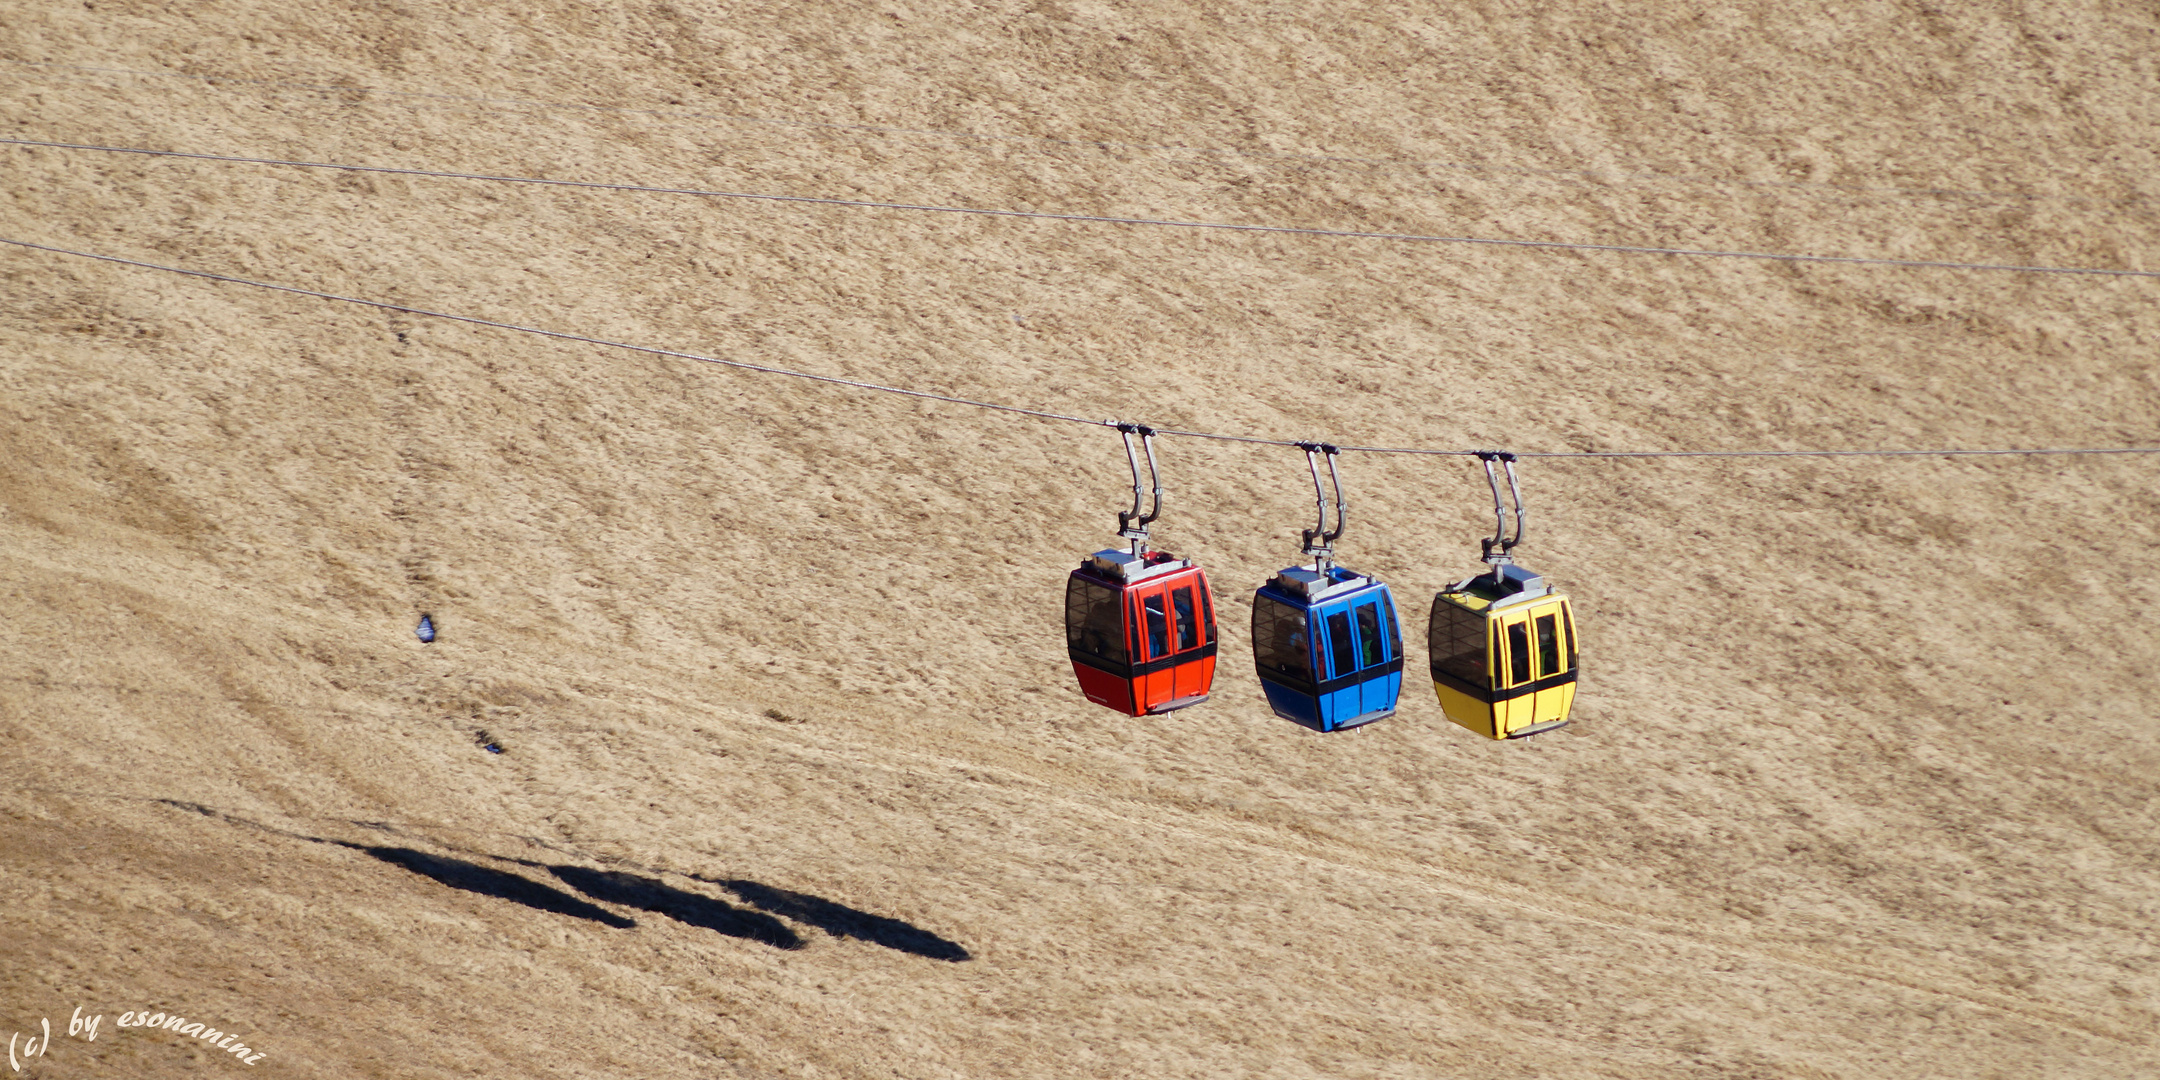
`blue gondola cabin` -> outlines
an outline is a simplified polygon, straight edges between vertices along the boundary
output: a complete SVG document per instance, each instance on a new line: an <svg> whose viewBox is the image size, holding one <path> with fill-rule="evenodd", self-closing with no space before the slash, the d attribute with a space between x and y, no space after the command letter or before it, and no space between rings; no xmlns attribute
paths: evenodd
<svg viewBox="0 0 2160 1080"><path fill-rule="evenodd" d="M1385 584L1343 568L1330 566L1323 570L1302 566L1283 570L1256 592L1253 611L1253 636L1258 673L1271 708L1279 716L1325 733L1390 717L1397 709L1403 664L1401 637L1391 593Z"/></svg>

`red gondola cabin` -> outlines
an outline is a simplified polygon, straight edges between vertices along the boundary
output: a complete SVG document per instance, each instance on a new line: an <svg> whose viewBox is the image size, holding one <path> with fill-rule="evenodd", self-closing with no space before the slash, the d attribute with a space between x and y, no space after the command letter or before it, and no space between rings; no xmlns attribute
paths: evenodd
<svg viewBox="0 0 2160 1080"><path fill-rule="evenodd" d="M1137 554L1113 549L1096 552L1069 576L1066 597L1066 623L1069 655L1086 698L1131 716L1165 713L1205 702L1209 694L1216 662L1217 640L1211 593L1204 573L1196 564L1155 550Z"/></svg>

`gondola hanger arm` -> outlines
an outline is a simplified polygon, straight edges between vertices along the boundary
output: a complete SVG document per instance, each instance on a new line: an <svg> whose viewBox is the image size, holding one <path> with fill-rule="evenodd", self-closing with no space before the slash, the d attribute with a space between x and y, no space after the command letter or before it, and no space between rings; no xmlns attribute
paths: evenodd
<svg viewBox="0 0 2160 1080"><path fill-rule="evenodd" d="M1337 462L1341 449L1333 444L1317 442L1300 442L1295 445L1306 453L1310 473L1314 484L1318 519L1316 528L1303 531L1301 536L1303 553L1315 557L1316 568L1324 572L1332 565L1332 545L1342 534L1346 520L1346 504ZM1327 526L1328 514L1327 488L1320 478L1319 460L1322 455L1326 458L1335 501L1335 527L1331 530Z"/></svg>
<svg viewBox="0 0 2160 1080"><path fill-rule="evenodd" d="M1110 425L1119 431L1127 454L1133 482L1133 505L1131 510L1119 512L1119 535L1132 541L1134 556L1144 556L1149 534L1149 526L1160 514L1163 491L1152 443L1157 430L1144 424L1111 421ZM1140 474L1140 454L1135 451L1134 438L1137 434L1147 462L1148 480L1145 487ZM1146 513L1142 514L1143 494L1152 488L1152 500Z"/></svg>
<svg viewBox="0 0 2160 1080"><path fill-rule="evenodd" d="M1481 540L1481 560L1492 566L1497 580L1502 565L1512 562L1512 549L1522 541L1526 514L1515 466L1517 455L1511 452L1495 450L1479 450L1474 453L1482 463L1493 499L1496 524L1494 536ZM1495 465L1496 461L1504 468L1514 508L1514 531L1511 537L1507 530L1507 507L1503 501Z"/></svg>

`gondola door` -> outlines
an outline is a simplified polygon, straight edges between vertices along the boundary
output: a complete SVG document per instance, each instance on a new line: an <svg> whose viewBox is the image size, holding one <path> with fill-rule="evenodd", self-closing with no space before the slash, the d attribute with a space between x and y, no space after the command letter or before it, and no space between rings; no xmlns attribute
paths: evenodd
<svg viewBox="0 0 2160 1080"><path fill-rule="evenodd" d="M1316 613L1322 633L1327 670L1320 687L1320 709L1325 731L1335 729L1349 718L1362 714L1363 682L1358 679L1357 649L1352 626L1350 606L1344 605Z"/></svg>
<svg viewBox="0 0 2160 1080"><path fill-rule="evenodd" d="M1570 714L1576 683L1576 666L1570 605L1564 597L1555 601L1534 605L1526 613L1526 635L1533 662L1529 712L1521 724L1511 729L1510 734L1564 720Z"/></svg>
<svg viewBox="0 0 2160 1080"><path fill-rule="evenodd" d="M1325 607L1315 614L1321 628L1327 671L1320 685L1320 711L1323 730L1334 730L1384 717L1394 712L1399 698L1401 665L1394 614L1388 594L1368 592L1353 602Z"/></svg>
<svg viewBox="0 0 2160 1080"><path fill-rule="evenodd" d="M1570 607L1564 597L1501 615L1497 619L1495 667L1501 687L1495 707L1497 734L1502 737L1514 736L1536 727L1565 720L1570 713L1576 680L1576 660Z"/></svg>
<svg viewBox="0 0 2160 1080"><path fill-rule="evenodd" d="M1216 643L1210 596L1204 578L1196 575L1190 579L1173 584L1166 589L1171 626L1172 646L1180 657L1190 658L1173 666L1166 673L1174 679L1170 689L1171 698L1177 701L1210 693L1214 664L1213 652L1206 648Z"/></svg>
<svg viewBox="0 0 2160 1080"><path fill-rule="evenodd" d="M1533 681L1533 654L1530 647L1529 620L1525 612L1500 617L1497 621L1497 640L1500 650L1495 666L1501 677L1502 700L1496 703L1496 723L1500 734L1505 735L1528 725L1535 710L1535 692L1525 692Z"/></svg>
<svg viewBox="0 0 2160 1080"><path fill-rule="evenodd" d="M1382 592L1375 602L1357 604L1352 611L1353 634L1361 672L1367 676L1360 684L1360 715L1394 711L1400 696L1401 672L1400 636L1390 593Z"/></svg>
<svg viewBox="0 0 2160 1080"><path fill-rule="evenodd" d="M1214 629L1204 576L1194 572L1178 574L1164 581L1132 587L1131 625L1135 627L1134 700L1138 712L1170 711L1206 697L1210 693L1214 664Z"/></svg>
<svg viewBox="0 0 2160 1080"><path fill-rule="evenodd" d="M1174 698L1175 664L1173 660L1175 639L1170 619L1168 589L1161 585L1133 589L1141 653L1137 656L1135 686L1136 702L1145 710Z"/></svg>

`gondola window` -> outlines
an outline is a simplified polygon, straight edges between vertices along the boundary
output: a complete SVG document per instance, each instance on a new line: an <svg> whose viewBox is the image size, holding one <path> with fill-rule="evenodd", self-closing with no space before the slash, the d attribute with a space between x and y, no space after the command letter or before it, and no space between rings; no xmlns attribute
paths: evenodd
<svg viewBox="0 0 2160 1080"><path fill-rule="evenodd" d="M1356 611L1360 665L1368 667L1382 663L1386 659L1387 643L1378 605L1368 604L1357 606Z"/></svg>
<svg viewBox="0 0 2160 1080"><path fill-rule="evenodd" d="M1200 632L1192 589L1188 587L1180 587L1172 590L1172 604L1177 632L1178 650L1193 649L1200 644Z"/></svg>
<svg viewBox="0 0 2160 1080"><path fill-rule="evenodd" d="M1527 621L1515 621L1507 624L1506 629L1511 685L1519 685L1530 681L1532 656L1529 647Z"/></svg>
<svg viewBox="0 0 2160 1080"><path fill-rule="evenodd" d="M1339 611L1328 616L1326 621L1329 635L1334 666L1333 673L1337 678L1353 673L1358 668L1354 647L1349 611Z"/></svg>
<svg viewBox="0 0 2160 1080"><path fill-rule="evenodd" d="M1486 662L1488 630L1484 617L1437 599L1433 609L1429 647L1434 665L1440 670L1475 687L1489 687Z"/></svg>
<svg viewBox="0 0 2160 1080"><path fill-rule="evenodd" d="M1163 593L1157 592L1142 598L1148 642L1148 657L1153 658L1163 657L1169 653L1169 629L1165 606L1165 597Z"/></svg>
<svg viewBox="0 0 2160 1080"><path fill-rule="evenodd" d="M1066 614L1069 646L1079 652L1114 665L1123 665L1128 663L1120 611L1121 595L1117 590L1074 579L1068 589Z"/></svg>
<svg viewBox="0 0 2160 1080"><path fill-rule="evenodd" d="M1277 601L1260 596L1254 604L1253 633L1258 666L1273 677L1292 683L1311 684L1312 678L1304 613Z"/></svg>

